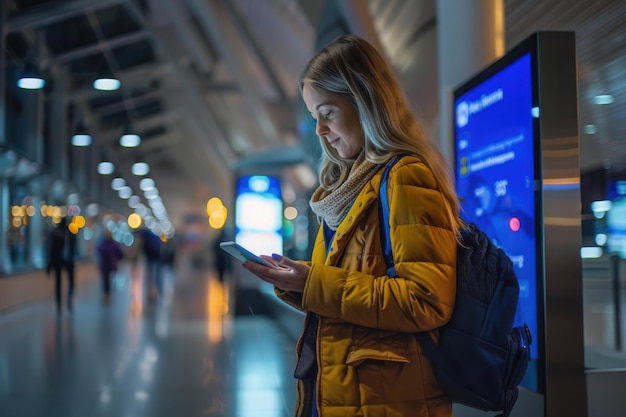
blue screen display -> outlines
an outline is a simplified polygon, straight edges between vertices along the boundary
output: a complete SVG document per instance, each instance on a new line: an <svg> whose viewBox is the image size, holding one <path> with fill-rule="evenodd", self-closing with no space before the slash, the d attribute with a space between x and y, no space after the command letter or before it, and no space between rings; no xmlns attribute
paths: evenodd
<svg viewBox="0 0 626 417"><path fill-rule="evenodd" d="M283 254L283 235L282 231L283 219L283 206L280 181L277 177L262 175L241 176L237 181L235 207L235 241L256 255L264 254L268 255L274 253Z"/></svg>
<svg viewBox="0 0 626 417"><path fill-rule="evenodd" d="M527 53L488 78L455 98L455 164L457 191L462 200L462 215L466 221L474 222L491 237L494 242L505 250L513 262L520 285L520 294L516 325L527 323L531 330L534 341L538 340L538 321L536 213L535 141L533 127L533 118L538 116L538 109L533 108L531 53ZM538 356L538 342L531 345L531 355L535 364ZM536 384L532 382L528 388L536 389Z"/></svg>

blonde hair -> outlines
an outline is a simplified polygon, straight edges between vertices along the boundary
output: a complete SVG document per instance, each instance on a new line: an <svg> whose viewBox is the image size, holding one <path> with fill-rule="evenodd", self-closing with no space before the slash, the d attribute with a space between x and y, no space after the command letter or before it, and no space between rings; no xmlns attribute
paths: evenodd
<svg viewBox="0 0 626 417"><path fill-rule="evenodd" d="M445 199L445 208L456 235L463 223L459 217L459 203L448 164L443 156L429 139L422 124L413 112L404 92L392 69L381 55L373 46L363 39L353 35L342 35L325 47L310 60L303 72L299 83L301 93L305 83L312 88L341 96L356 108L364 136L364 151L366 160L376 164L384 164L393 156L399 154L408 154L416 156L426 164L432 172ZM323 151L319 176L321 186L331 190L343 183L346 179L353 161L340 158L335 149L329 146L326 141L320 140Z"/></svg>

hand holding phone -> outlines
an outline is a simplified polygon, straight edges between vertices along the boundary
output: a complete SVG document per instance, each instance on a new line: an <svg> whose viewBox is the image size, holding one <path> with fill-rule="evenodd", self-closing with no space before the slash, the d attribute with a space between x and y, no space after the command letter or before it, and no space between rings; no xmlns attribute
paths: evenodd
<svg viewBox="0 0 626 417"><path fill-rule="evenodd" d="M244 248L240 245L233 241L226 242L221 242L219 247L237 259L242 262L251 261L263 265L270 268L276 269L280 269L279 267L263 259Z"/></svg>

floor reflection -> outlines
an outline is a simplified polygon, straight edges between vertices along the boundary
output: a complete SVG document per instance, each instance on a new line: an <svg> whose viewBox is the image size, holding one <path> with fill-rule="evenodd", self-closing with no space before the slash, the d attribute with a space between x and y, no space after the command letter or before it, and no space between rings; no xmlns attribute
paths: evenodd
<svg viewBox="0 0 626 417"><path fill-rule="evenodd" d="M232 315L233 291L229 283L220 283L209 268L192 268L183 258L176 270L165 271L162 297L153 304L147 302L144 267L141 262L124 264L114 279L114 295L109 303L103 303L98 277L78 277L81 289L77 294L74 314L56 317L51 300L28 305L11 314L0 317L0 416L6 417L45 416L49 417L72 416L159 417L164 416L285 417L293 415L295 388L293 377L294 342L282 334L270 319L263 316L236 316Z"/></svg>

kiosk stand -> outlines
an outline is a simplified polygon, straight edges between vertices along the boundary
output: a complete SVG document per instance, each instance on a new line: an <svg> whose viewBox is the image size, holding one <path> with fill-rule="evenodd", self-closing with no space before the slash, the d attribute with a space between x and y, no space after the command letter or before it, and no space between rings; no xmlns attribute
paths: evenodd
<svg viewBox="0 0 626 417"><path fill-rule="evenodd" d="M518 324L527 323L532 331L531 362L512 416L587 416L587 402L584 357L581 240L581 210L575 37L573 32L537 32L454 91L454 121L456 182L466 220L474 222L508 253L514 264L520 284L520 297L517 316ZM454 412L458 416L484 415L461 409Z"/></svg>

